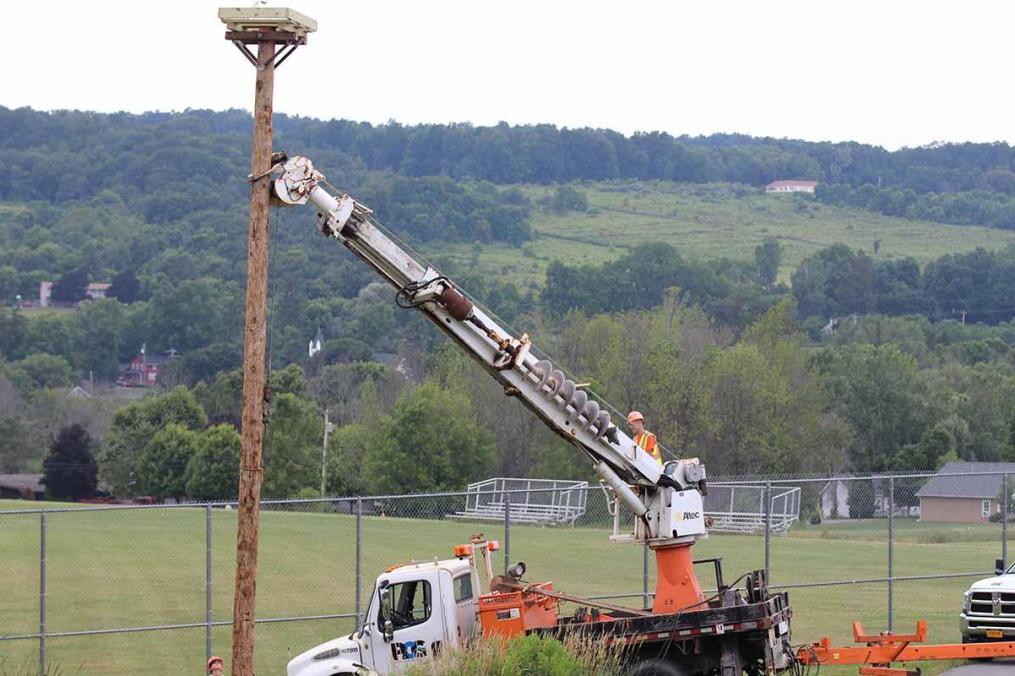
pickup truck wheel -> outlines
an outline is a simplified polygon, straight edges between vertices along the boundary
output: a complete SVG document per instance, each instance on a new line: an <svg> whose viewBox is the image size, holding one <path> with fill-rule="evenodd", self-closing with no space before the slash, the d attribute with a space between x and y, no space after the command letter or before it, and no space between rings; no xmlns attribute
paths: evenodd
<svg viewBox="0 0 1015 676"><path fill-rule="evenodd" d="M687 676L688 672L670 661L659 659L649 659L638 662L627 672L627 676Z"/></svg>

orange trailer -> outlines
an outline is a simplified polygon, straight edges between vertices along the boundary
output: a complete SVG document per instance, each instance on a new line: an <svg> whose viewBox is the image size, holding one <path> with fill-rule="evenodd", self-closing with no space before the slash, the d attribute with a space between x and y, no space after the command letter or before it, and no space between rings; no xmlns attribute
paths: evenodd
<svg viewBox="0 0 1015 676"><path fill-rule="evenodd" d="M864 676L916 676L920 670L892 667L891 664L925 661L968 659L982 659L1015 656L1015 642L1001 642L991 643L912 645L926 642L927 626L925 620L919 620L914 634L896 634L891 632L869 635L865 633L860 622L853 622L854 643L863 645L849 646L833 646L827 636L817 643L799 648L797 655L798 662L805 665L862 665L858 672Z"/></svg>

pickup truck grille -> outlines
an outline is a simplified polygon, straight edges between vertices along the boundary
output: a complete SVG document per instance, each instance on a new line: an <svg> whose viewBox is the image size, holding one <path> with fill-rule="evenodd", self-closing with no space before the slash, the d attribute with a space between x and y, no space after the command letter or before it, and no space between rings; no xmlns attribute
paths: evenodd
<svg viewBox="0 0 1015 676"><path fill-rule="evenodd" d="M970 614L993 616L1011 616L1015 619L1015 593L1001 592L973 592L970 601Z"/></svg>

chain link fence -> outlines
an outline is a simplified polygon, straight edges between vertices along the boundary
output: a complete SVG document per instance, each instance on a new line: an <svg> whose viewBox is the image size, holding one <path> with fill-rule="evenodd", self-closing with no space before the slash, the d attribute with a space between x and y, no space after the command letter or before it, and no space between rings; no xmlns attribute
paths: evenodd
<svg viewBox="0 0 1015 676"><path fill-rule="evenodd" d="M694 548L696 559L721 558L727 581L764 567L774 588L790 591L796 640L851 640L851 619L878 630L910 627L918 619L929 620L932 640L956 641L961 595L972 579L991 574L995 558L1006 559L1014 477L1003 473L741 478L711 482L704 507L713 531ZM209 655L230 653L236 522L235 503L144 506L98 506L0 511L0 577L4 585L0 614L0 674L198 673ZM282 673L286 660L311 646L351 630L365 611L375 577L393 564L450 557L453 547L477 532L500 542L503 564L524 560L533 580L552 580L557 590L649 608L656 579L655 561L646 547L611 544L613 502L601 487L570 484L548 488L502 480L492 485L482 481L483 498L477 502L475 492L262 502L257 595L257 663L262 673ZM566 499L567 520L539 522L532 516ZM714 587L710 563L699 570L703 587ZM631 515L621 511L621 527L632 527Z"/></svg>

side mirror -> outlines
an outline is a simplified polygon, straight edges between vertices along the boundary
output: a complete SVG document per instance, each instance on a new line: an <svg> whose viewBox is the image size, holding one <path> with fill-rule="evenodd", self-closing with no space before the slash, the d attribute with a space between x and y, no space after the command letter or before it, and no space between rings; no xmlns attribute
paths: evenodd
<svg viewBox="0 0 1015 676"><path fill-rule="evenodd" d="M1005 564L1005 560L1002 558L997 558L995 561L995 575L1004 575L1006 567Z"/></svg>
<svg viewBox="0 0 1015 676"><path fill-rule="evenodd" d="M393 624L391 618L393 614L393 602L390 588L386 587L380 590L380 616L383 620L382 624L383 636L385 642L390 642L393 638Z"/></svg>

